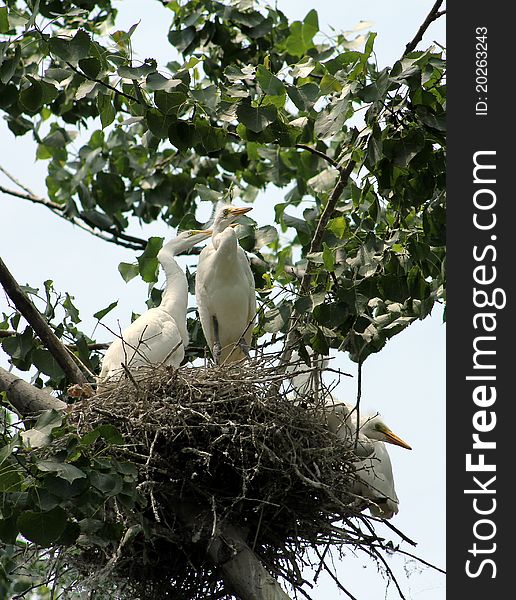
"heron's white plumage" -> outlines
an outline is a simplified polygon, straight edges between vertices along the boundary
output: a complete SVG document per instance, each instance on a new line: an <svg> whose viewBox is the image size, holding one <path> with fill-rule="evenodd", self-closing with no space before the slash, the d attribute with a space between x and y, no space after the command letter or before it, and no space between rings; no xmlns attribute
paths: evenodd
<svg viewBox="0 0 516 600"><path fill-rule="evenodd" d="M325 407L325 414L328 428L351 447L359 458L355 464L358 478L352 493L372 501L368 507L372 515L388 519L398 513L399 501L395 489L391 460L384 442L410 449L409 445L393 433L385 424L379 415L365 415L359 417L359 426L357 432L357 412L354 407L342 402L336 402L330 401Z"/></svg>
<svg viewBox="0 0 516 600"><path fill-rule="evenodd" d="M188 334L186 324L186 319L188 296L188 286L186 276L174 258L178 254L208 238L211 234L211 230L192 230L183 232L163 246L157 257L166 275L166 283L161 302L159 306L148 310L130 324L110 346L103 359L99 382L120 377L125 370L124 365L128 370L151 364L161 364L179 366L184 358L185 349L188 344Z"/></svg>
<svg viewBox="0 0 516 600"><path fill-rule="evenodd" d="M239 216L247 212L251 208L238 208L230 206L223 206L217 210L212 227L213 233L211 243L204 248L200 254L196 276L196 285L195 290L199 314L204 334L215 360L221 364L226 364L238 361L246 356L245 352L251 343L253 323L256 313L256 300L254 280L247 256L240 246L234 229L228 226Z"/></svg>

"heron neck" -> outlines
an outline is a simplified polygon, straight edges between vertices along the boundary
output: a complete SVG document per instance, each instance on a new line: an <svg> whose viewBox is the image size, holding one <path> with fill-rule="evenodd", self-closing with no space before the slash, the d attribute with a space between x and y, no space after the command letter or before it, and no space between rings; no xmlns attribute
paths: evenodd
<svg viewBox="0 0 516 600"><path fill-rule="evenodd" d="M176 261L171 255L165 256L160 256L160 262L165 272L166 278L166 283L160 304L160 308L165 311L173 317L184 339L186 332L186 316L188 300L188 284L186 276L181 268Z"/></svg>
<svg viewBox="0 0 516 600"><path fill-rule="evenodd" d="M227 255L236 253L238 245L238 241L235 233L232 228L227 228L217 234L216 232L212 237L213 241L213 245L218 255L229 254Z"/></svg>

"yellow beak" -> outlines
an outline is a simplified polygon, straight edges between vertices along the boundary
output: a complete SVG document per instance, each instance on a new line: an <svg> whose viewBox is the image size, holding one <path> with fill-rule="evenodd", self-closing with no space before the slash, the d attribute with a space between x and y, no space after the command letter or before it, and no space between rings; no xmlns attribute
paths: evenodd
<svg viewBox="0 0 516 600"><path fill-rule="evenodd" d="M386 437L386 441L394 445L397 445L406 449L412 450L411 446L395 434L391 431L392 430L387 429L383 431L383 432Z"/></svg>
<svg viewBox="0 0 516 600"><path fill-rule="evenodd" d="M212 230L210 229L203 229L201 230L191 230L191 234L194 235L200 234L207 235L212 235Z"/></svg>
<svg viewBox="0 0 516 600"><path fill-rule="evenodd" d="M252 210L252 207L233 207L229 209L232 215L236 216L240 216Z"/></svg>

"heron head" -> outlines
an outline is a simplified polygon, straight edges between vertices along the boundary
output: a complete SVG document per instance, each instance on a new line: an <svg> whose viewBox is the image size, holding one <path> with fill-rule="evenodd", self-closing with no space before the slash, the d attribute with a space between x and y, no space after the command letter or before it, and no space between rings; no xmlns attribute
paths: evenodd
<svg viewBox="0 0 516 600"><path fill-rule="evenodd" d="M201 242L209 238L212 234L212 229L204 229L196 230L192 229L190 230L185 230L178 234L176 239L189 244L191 246Z"/></svg>
<svg viewBox="0 0 516 600"><path fill-rule="evenodd" d="M224 205L217 210L213 224L213 230L216 232L220 232L233 223L239 217L243 215L252 210L252 207L237 207L230 205Z"/></svg>
<svg viewBox="0 0 516 600"><path fill-rule="evenodd" d="M185 230L177 234L177 236L164 245L158 253L157 257L159 261L166 260L166 257L171 255L175 256L190 249L194 246L210 237L213 233L211 229L206 229L204 230Z"/></svg>
<svg viewBox="0 0 516 600"><path fill-rule="evenodd" d="M408 449L412 449L411 446L394 433L389 428L378 415L370 418L360 427L360 432L368 438L399 446Z"/></svg>

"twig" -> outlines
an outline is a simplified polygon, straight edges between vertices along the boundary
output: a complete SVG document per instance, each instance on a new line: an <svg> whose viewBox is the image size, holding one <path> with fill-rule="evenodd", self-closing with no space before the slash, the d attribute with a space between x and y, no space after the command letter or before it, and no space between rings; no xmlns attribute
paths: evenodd
<svg viewBox="0 0 516 600"><path fill-rule="evenodd" d="M65 207L37 195L21 184L17 182L18 185L24 189L27 193L23 193L0 186L0 192L38 204L42 205L48 208L55 214L68 222L93 235L105 241L116 244L120 246L135 250L143 250L147 244L146 240L122 233L99 228L99 232L82 220L76 217L70 217L65 214ZM0 167L5 174L14 181L17 181L4 169Z"/></svg>
<svg viewBox="0 0 516 600"><path fill-rule="evenodd" d="M320 554L317 548L315 550L323 565L325 570L330 576L336 584L340 590L344 592L351 600L357 600L357 598L350 593L340 582L339 580L331 570L326 564L323 557L322 558Z"/></svg>
<svg viewBox="0 0 516 600"><path fill-rule="evenodd" d="M29 194L33 195L34 197L34 193L27 187L14 176L3 167L0 164L0 171L4 173L8 179L9 179L16 185L22 189Z"/></svg>
<svg viewBox="0 0 516 600"><path fill-rule="evenodd" d="M21 313L37 334L45 346L51 353L65 373L69 383L84 384L88 381L75 362L70 356L68 351L50 328L40 313L18 284L0 257L0 282L17 309Z"/></svg>
<svg viewBox="0 0 516 600"><path fill-rule="evenodd" d="M319 157L326 161L339 171L340 167L339 163L325 153L305 144L295 144L296 149L297 148L306 150Z"/></svg>
<svg viewBox="0 0 516 600"><path fill-rule="evenodd" d="M403 56L413 51L421 40L424 34L432 22L436 20L441 16L447 12L444 10L439 10L444 0L437 0L432 8L428 14L425 20L417 32L414 38L406 45Z"/></svg>
<svg viewBox="0 0 516 600"><path fill-rule="evenodd" d="M32 202L37 204L41 204L55 211L64 211L65 207L63 206L48 200L28 193L19 192L4 187L0 185L0 192L16 197L31 201Z"/></svg>
<svg viewBox="0 0 516 600"><path fill-rule="evenodd" d="M83 72L67 61L64 61L67 66L80 76L90 81L95 82L109 89L118 95L144 106L145 108L149 108L146 104L142 104L139 99L118 89L110 84L97 78L91 77L87 75Z"/></svg>
<svg viewBox="0 0 516 600"><path fill-rule="evenodd" d="M362 360L359 360L358 364L357 383L357 399L355 408L356 410L356 421L357 425L354 446L356 451L358 447L358 444L360 432L360 404L362 389Z"/></svg>

